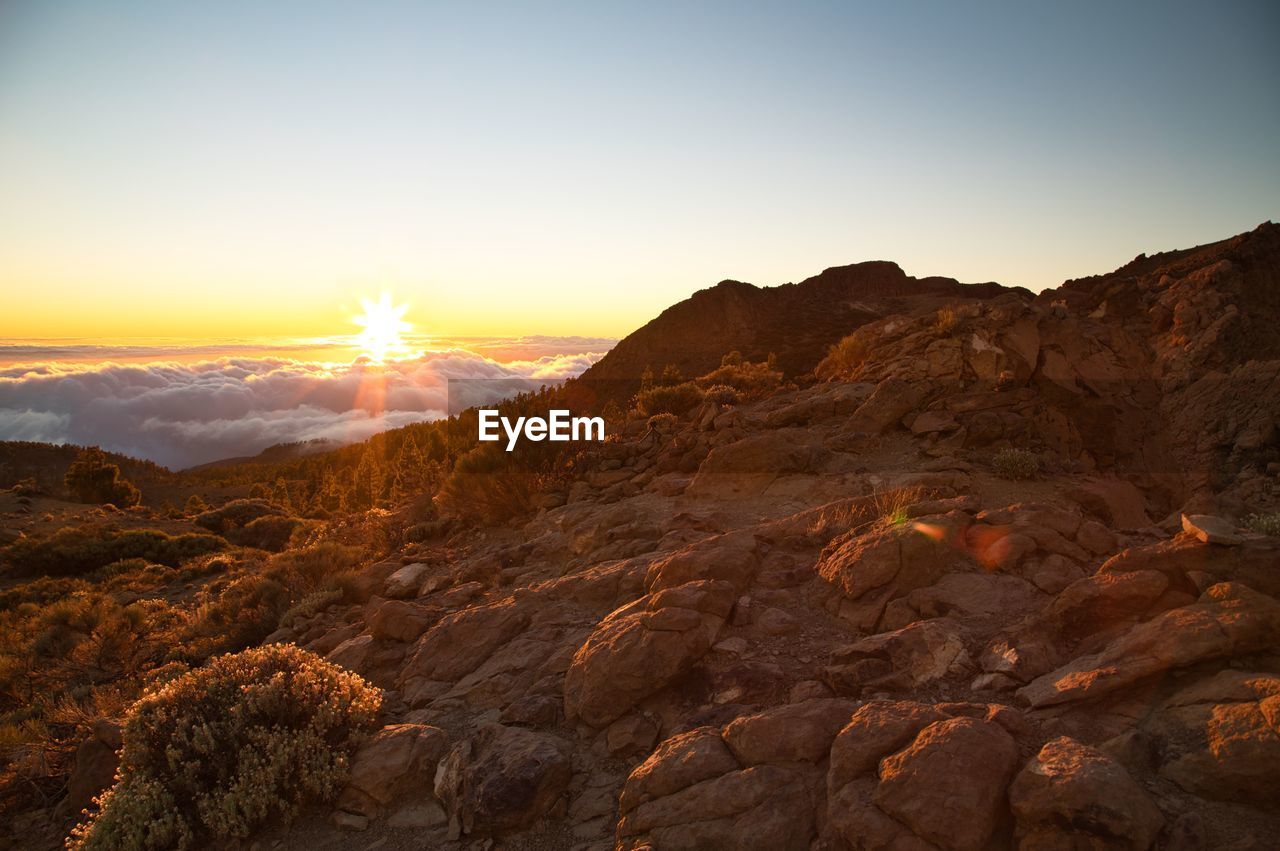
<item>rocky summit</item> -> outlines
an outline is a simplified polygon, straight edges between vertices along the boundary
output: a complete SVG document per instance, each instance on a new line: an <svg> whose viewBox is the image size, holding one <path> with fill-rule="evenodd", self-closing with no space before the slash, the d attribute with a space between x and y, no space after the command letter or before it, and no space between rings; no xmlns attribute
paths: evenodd
<svg viewBox="0 0 1280 851"><path fill-rule="evenodd" d="M712 393L684 416L632 417L538 496L536 512L414 543L359 571L359 599L296 618L267 641L299 644L383 689L382 727L355 751L349 780L330 805L256 838L254 847L640 849L1260 849L1280 836L1280 539L1260 521L1280 508L1280 227L1268 224L1224 242L1136 259L1116 271L1043 292L908 278L892 263L857 264L774 290L727 282L674 307L624 341L592 370L596 378L630 379L673 362L689 376L713 370L735 348L750 360L776 353L783 383L733 401ZM106 739L85 745L86 770L98 773Z"/></svg>

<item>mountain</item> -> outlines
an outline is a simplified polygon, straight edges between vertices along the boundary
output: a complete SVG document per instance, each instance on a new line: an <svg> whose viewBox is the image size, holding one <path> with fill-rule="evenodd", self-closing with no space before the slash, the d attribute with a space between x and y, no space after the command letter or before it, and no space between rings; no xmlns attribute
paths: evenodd
<svg viewBox="0 0 1280 851"><path fill-rule="evenodd" d="M673 306L624 339L582 375L584 380L622 381L632 386L648 366L657 372L674 363L686 376L701 375L717 367L723 354L737 349L749 360L762 361L772 352L785 375L796 376L811 370L827 352L828 347L861 325L887 315L933 309L945 303L985 300L1012 291L1030 296L1029 291L989 283L965 285L951 278L933 277L919 279L906 275L895 262L875 261L831 268L801 282L766 288L728 279Z"/></svg>

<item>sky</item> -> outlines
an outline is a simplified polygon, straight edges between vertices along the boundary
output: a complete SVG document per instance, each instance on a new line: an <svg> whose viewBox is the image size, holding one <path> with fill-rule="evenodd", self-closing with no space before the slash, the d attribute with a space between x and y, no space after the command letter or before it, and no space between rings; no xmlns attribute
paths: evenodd
<svg viewBox="0 0 1280 851"><path fill-rule="evenodd" d="M309 335L348 333L360 298L390 291L420 334L622 336L690 293L727 277L767 285L803 279L831 266L873 259L897 260L908 273L1041 287L1114 268L1136 255L1221 239L1280 215L1280 6L1272 2L876 3L562 3L94 2L5 0L0 18L0 338Z"/></svg>

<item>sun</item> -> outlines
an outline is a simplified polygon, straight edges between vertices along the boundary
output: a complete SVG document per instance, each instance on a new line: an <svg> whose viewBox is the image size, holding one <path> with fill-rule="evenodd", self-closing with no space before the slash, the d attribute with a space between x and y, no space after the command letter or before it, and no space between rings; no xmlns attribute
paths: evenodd
<svg viewBox="0 0 1280 851"><path fill-rule="evenodd" d="M404 343L401 335L410 330L411 325L402 319L409 305L393 305L391 298L387 293L383 293L377 303L361 298L364 315L353 319L364 330L356 336L355 341L370 359L379 363L384 362L389 355L404 348Z"/></svg>

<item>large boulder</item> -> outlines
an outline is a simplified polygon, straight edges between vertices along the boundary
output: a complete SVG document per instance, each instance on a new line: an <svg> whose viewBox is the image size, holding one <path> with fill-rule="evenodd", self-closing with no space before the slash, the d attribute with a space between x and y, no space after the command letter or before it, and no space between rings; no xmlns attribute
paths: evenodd
<svg viewBox="0 0 1280 851"><path fill-rule="evenodd" d="M813 812L816 791L811 774L772 765L760 765L734 770L623 810L617 829L617 847L626 851L638 851L643 848L691 851L707 848L758 849L762 851L808 851L813 831Z"/></svg>
<svg viewBox="0 0 1280 851"><path fill-rule="evenodd" d="M1125 632L1099 652L1081 656L1064 666L1040 677L1018 691L1018 696L1034 708L1100 697L1159 673L1206 660L1253 652L1273 646L1280 640L1280 603L1239 583L1220 583L1209 588L1195 604L1168 611Z"/></svg>
<svg viewBox="0 0 1280 851"><path fill-rule="evenodd" d="M641 700L658 691L691 668L713 645L732 602L732 586L723 582L693 582L679 588L660 591L629 607L629 612L608 617L577 651L564 679L565 717L579 719L594 727L604 727L626 713Z"/></svg>
<svg viewBox="0 0 1280 851"><path fill-rule="evenodd" d="M419 691L426 692L428 683L455 681L478 668L494 651L520 633L529 623L529 614L511 598L486 605L471 607L444 617L422 636L400 674L399 685L411 701Z"/></svg>
<svg viewBox="0 0 1280 851"><path fill-rule="evenodd" d="M1121 764L1103 752L1068 737L1062 737L1047 743L1023 768L1009 787L1009 800L1016 819L1016 832L1021 849L1105 848L1120 851L1148 851L1164 823L1163 815L1147 794L1133 779Z"/></svg>
<svg viewBox="0 0 1280 851"><path fill-rule="evenodd" d="M384 814L393 803L404 803L438 809L431 791L437 763L447 747L445 734L439 728L418 724L398 724L384 727L362 743L353 756L347 784L338 796L337 807L344 812L371 818Z"/></svg>
<svg viewBox="0 0 1280 851"><path fill-rule="evenodd" d="M573 773L569 746L564 740L548 734L489 723L471 737L458 743L440 762L435 777L434 788L448 815L450 837L455 838L462 834L485 834L498 835L527 828L550 811L567 789Z"/></svg>
<svg viewBox="0 0 1280 851"><path fill-rule="evenodd" d="M827 758L833 738L848 722L857 704L851 701L836 699L813 699L770 709L760 713L739 717L725 726L723 740L742 765L793 763L797 762L818 763Z"/></svg>
<svg viewBox="0 0 1280 851"><path fill-rule="evenodd" d="M854 530L833 540L822 552L816 566L818 574L841 591L851 604L842 609L841 615L865 632L874 632L889 601L913 590L933 584L961 558L964 532L970 522L969 516L960 510L946 514L921 517L907 523L881 525L870 531Z"/></svg>
<svg viewBox="0 0 1280 851"><path fill-rule="evenodd" d="M1280 675L1228 670L1180 690L1144 723L1140 736L1147 758L1154 757L1160 774L1196 795L1217 800L1248 802L1271 809L1280 795Z"/></svg>
<svg viewBox="0 0 1280 851"><path fill-rule="evenodd" d="M1000 714L973 704L926 705L907 701L873 701L860 708L833 742L827 778L827 830L850 847L881 848L943 848L958 851L977 851L987 846L1005 812L1005 791L1017 765L1018 749L1014 738L999 722Z"/></svg>

